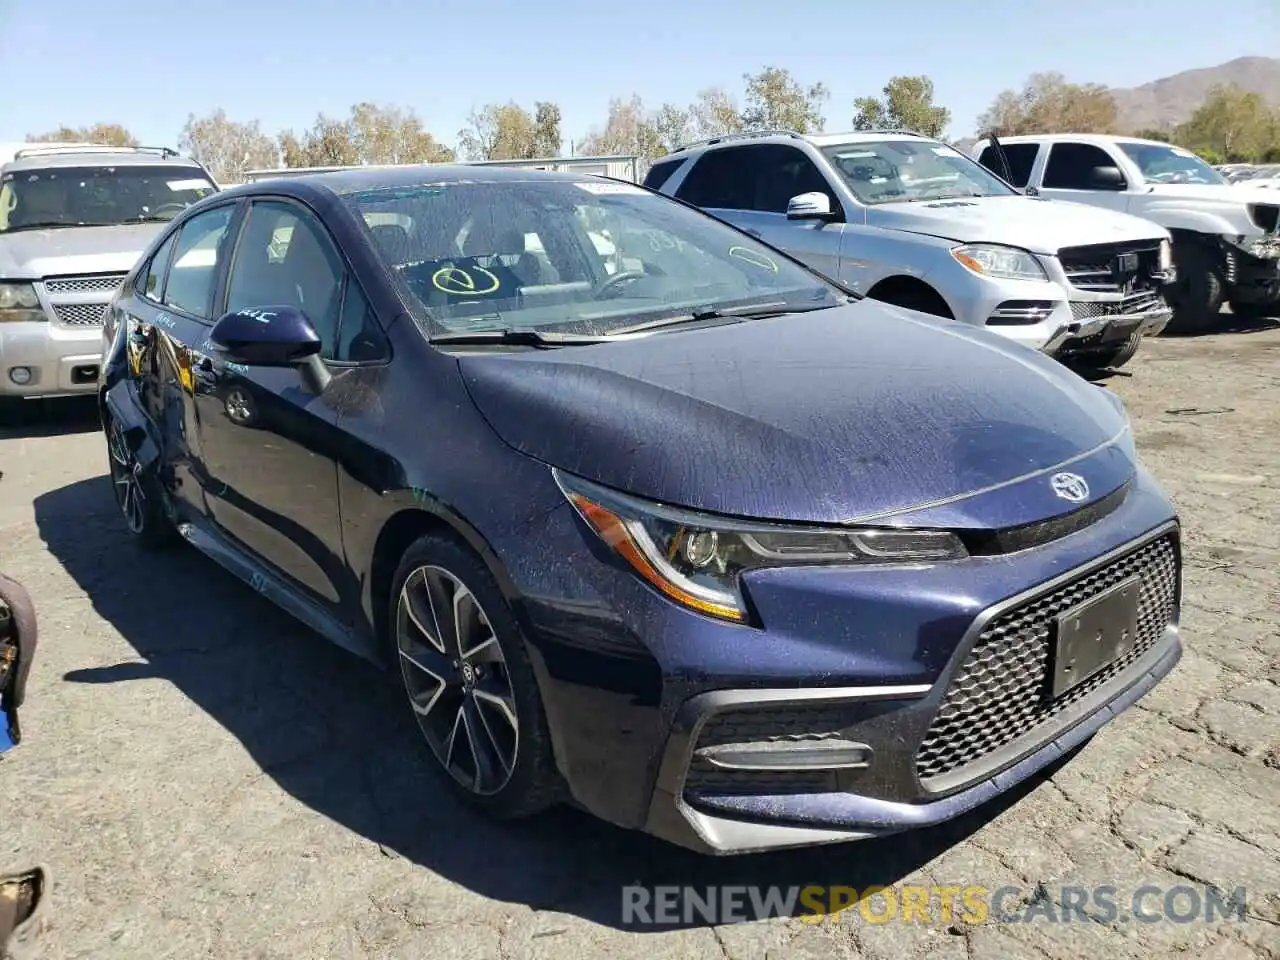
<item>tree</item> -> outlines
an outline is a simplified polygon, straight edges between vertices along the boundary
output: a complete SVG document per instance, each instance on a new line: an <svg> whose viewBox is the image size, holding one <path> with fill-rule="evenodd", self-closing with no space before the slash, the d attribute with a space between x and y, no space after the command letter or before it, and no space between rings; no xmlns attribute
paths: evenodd
<svg viewBox="0 0 1280 960"><path fill-rule="evenodd" d="M930 137L941 138L950 120L950 110L933 103L934 85L928 76L893 76L882 89L882 98L862 97L854 101L855 113L853 124L855 129L864 130L879 128L905 128Z"/></svg>
<svg viewBox="0 0 1280 960"><path fill-rule="evenodd" d="M326 166L346 166L364 164L401 164L447 162L455 158L454 151L440 143L428 132L415 112L394 106L384 106L364 102L353 105L347 117L341 119L319 114L311 128L299 136L291 130L282 131L277 140L285 167Z"/></svg>
<svg viewBox="0 0 1280 960"><path fill-rule="evenodd" d="M1205 101L1186 122L1175 130L1175 141L1201 153L1212 153L1230 162L1257 162L1277 143L1277 130L1280 126L1280 119L1261 96L1232 85L1218 85L1210 91Z"/></svg>
<svg viewBox="0 0 1280 960"><path fill-rule="evenodd" d="M824 84L819 83L803 88L786 69L768 66L756 74L744 74L745 86L745 106L741 115L743 127L747 129L784 129L803 133L820 132L824 125L823 106L830 95Z"/></svg>
<svg viewBox="0 0 1280 960"><path fill-rule="evenodd" d="M1136 131L1132 134L1135 138L1163 142L1172 142L1172 134L1167 130L1151 128L1145 128Z"/></svg>
<svg viewBox="0 0 1280 960"><path fill-rule="evenodd" d="M695 138L704 139L742 131L744 127L742 114L735 99L723 88L711 87L699 91L695 100L689 109L689 124Z"/></svg>
<svg viewBox="0 0 1280 960"><path fill-rule="evenodd" d="M534 126L532 152L534 157L559 157L562 152L561 111L558 105L550 102L536 102L534 112Z"/></svg>
<svg viewBox="0 0 1280 960"><path fill-rule="evenodd" d="M560 108L552 103L538 102L533 114L512 100L506 104L492 103L472 112L466 128L458 133L460 149L471 160L484 160L534 159L543 156L558 156L560 152Z"/></svg>
<svg viewBox="0 0 1280 960"><path fill-rule="evenodd" d="M656 111L647 111L639 95L632 95L629 99L615 98L610 101L608 117L603 129L591 131L579 146L579 152L594 155L632 155L651 160L666 154L688 140L689 112L667 103Z"/></svg>
<svg viewBox="0 0 1280 960"><path fill-rule="evenodd" d="M76 128L62 126L50 133L27 135L27 142L84 142L114 146L139 146L138 142L126 128L116 123L98 123L91 126Z"/></svg>
<svg viewBox="0 0 1280 960"><path fill-rule="evenodd" d="M198 120L194 114L190 114L180 137L179 148L185 151L211 171L216 179L232 183L241 183L247 170L275 167L279 159L279 151L273 138L262 132L258 120L242 123L230 120L222 108Z"/></svg>
<svg viewBox="0 0 1280 960"><path fill-rule="evenodd" d="M1008 90L1001 92L991 106L978 120L978 131L981 136L993 131L1004 136L1040 133L1106 133L1114 131L1118 112L1116 103L1108 88L1098 84L1076 84L1067 82L1061 73L1036 73L1031 76L1020 91Z"/></svg>
<svg viewBox="0 0 1280 960"><path fill-rule="evenodd" d="M441 144L424 128L421 120L413 110L404 110L396 106L380 106L366 101L352 107L348 125L359 163L372 164L405 164L447 162L456 157L451 149Z"/></svg>

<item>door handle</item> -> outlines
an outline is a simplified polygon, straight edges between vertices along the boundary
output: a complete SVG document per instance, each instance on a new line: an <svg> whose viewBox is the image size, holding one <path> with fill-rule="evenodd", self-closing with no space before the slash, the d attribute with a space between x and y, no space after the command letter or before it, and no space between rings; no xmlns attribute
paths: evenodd
<svg viewBox="0 0 1280 960"><path fill-rule="evenodd" d="M198 369L203 372L213 372L213 363L210 357L201 357L198 364Z"/></svg>
<svg viewBox="0 0 1280 960"><path fill-rule="evenodd" d="M757 238L761 238L761 232L757 229L752 228L748 228L743 231L752 236Z"/></svg>

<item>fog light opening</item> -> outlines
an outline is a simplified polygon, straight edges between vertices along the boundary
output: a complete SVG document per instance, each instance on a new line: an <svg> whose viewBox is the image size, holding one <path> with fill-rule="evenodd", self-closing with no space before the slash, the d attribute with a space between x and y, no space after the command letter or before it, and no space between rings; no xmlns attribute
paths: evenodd
<svg viewBox="0 0 1280 960"><path fill-rule="evenodd" d="M10 368L8 376L15 385L24 386L32 382L33 376L33 372L30 367L20 366Z"/></svg>

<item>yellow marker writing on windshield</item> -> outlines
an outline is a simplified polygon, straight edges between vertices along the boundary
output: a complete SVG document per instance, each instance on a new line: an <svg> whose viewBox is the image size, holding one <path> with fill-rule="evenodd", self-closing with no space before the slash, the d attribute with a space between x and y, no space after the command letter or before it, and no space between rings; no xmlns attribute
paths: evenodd
<svg viewBox="0 0 1280 960"><path fill-rule="evenodd" d="M734 246L728 250L729 255L777 274L779 268L776 263L764 255L740 246Z"/></svg>
<svg viewBox="0 0 1280 960"><path fill-rule="evenodd" d="M476 266L468 269L452 266L439 269L432 275L432 284L437 290L450 295L485 295L495 291L501 286L497 276L484 268ZM475 274L482 274L489 282L488 287L478 288Z"/></svg>

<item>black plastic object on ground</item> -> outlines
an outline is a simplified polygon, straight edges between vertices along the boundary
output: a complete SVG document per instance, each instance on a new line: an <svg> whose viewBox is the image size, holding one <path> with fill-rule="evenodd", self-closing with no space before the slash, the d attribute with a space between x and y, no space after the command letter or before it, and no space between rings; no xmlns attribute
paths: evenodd
<svg viewBox="0 0 1280 960"><path fill-rule="evenodd" d="M24 700L26 683L34 656L37 642L37 631L35 611L29 594L20 584L0 573L0 751L20 743L21 735L17 712Z"/></svg>

